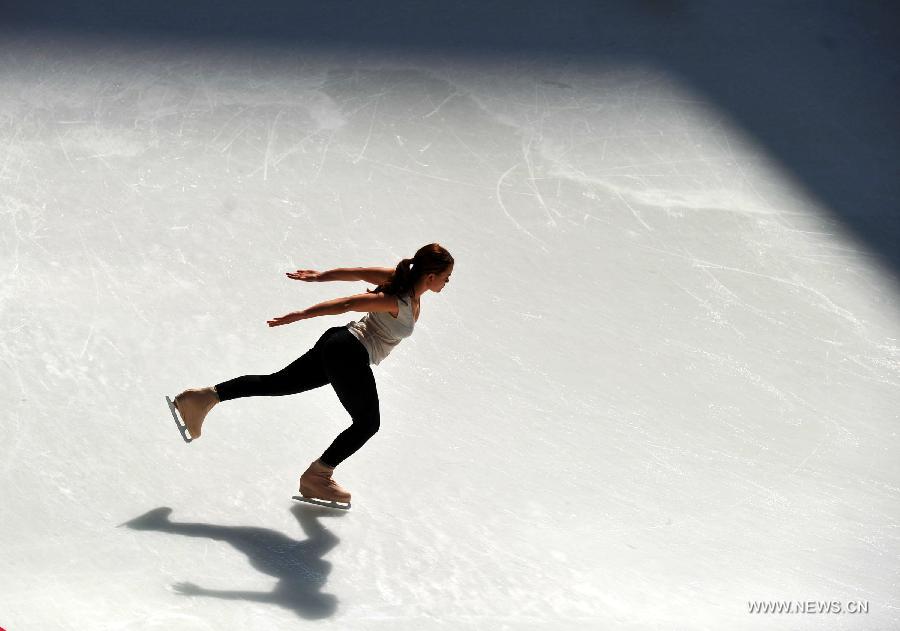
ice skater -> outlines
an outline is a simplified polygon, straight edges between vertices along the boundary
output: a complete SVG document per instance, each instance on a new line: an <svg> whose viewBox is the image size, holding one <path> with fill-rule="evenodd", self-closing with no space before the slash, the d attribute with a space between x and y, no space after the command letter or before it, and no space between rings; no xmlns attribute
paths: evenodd
<svg viewBox="0 0 900 631"><path fill-rule="evenodd" d="M186 441L199 439L206 416L217 403L243 397L291 395L331 384L343 406L351 416L352 424L338 435L318 459L312 462L300 478L299 490L303 498L317 499L349 506L351 494L332 478L334 469L363 445L378 431L380 424L379 401L371 365L380 363L401 340L411 335L420 313L420 298L428 291L440 292L449 281L455 261L447 250L436 242L419 249L412 259L404 259L394 268L341 268L323 272L299 270L285 274L291 279L309 282L338 281L364 281L377 286L372 291L328 301L269 320L268 325L272 327L324 315L336 315L352 311L366 313L360 320L326 330L310 350L282 370L268 375L245 375L210 387L186 390L175 397L173 415Z"/></svg>

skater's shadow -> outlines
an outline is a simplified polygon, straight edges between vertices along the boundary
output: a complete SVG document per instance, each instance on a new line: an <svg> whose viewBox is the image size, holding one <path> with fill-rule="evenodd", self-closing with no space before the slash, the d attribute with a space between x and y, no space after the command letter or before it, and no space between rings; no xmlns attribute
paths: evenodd
<svg viewBox="0 0 900 631"><path fill-rule="evenodd" d="M226 542L246 555L254 568L279 580L271 592L219 590L207 589L188 582L173 585L179 594L268 603L287 608L307 619L320 619L333 615L337 607L336 595L321 592L332 564L322 559L340 540L319 522L320 518L342 515L325 508L297 505L290 510L298 520L308 539L301 541L295 540L277 531L255 527L234 527L200 523L175 522L168 519L173 509L161 506L121 525L132 529L162 532L193 537L200 537Z"/></svg>

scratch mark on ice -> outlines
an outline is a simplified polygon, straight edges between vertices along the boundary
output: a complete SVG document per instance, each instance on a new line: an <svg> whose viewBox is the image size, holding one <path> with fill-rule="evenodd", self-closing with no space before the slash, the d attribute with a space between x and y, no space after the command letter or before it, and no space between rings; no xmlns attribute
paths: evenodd
<svg viewBox="0 0 900 631"><path fill-rule="evenodd" d="M546 246L536 237L516 221L508 211L502 201L501 186L503 181L518 165L514 163L498 180L495 189L497 201L504 213L518 229L536 241L540 246L544 252L548 252Z"/></svg>
<svg viewBox="0 0 900 631"><path fill-rule="evenodd" d="M370 125L365 143L362 149L355 159L352 160L353 164L357 164L363 156L367 148L370 141L380 99L380 95L375 101L375 108L374 106L372 117L370 121Z"/></svg>
<svg viewBox="0 0 900 631"><path fill-rule="evenodd" d="M617 195L625 204L635 217L647 230L652 232L653 230L640 216L637 212L619 191L615 189L615 192Z"/></svg>
<svg viewBox="0 0 900 631"><path fill-rule="evenodd" d="M437 107L429 113L423 116L423 118L428 118L436 113L449 101L456 96L462 94L458 91L455 91L444 99Z"/></svg>

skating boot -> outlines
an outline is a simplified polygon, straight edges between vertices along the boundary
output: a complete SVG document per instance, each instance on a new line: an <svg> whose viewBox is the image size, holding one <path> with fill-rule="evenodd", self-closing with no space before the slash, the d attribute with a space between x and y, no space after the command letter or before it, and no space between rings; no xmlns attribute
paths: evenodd
<svg viewBox="0 0 900 631"><path fill-rule="evenodd" d="M197 389L189 389L176 396L174 400L174 405L182 419L185 428L190 435L191 440L195 439L200 437L202 424L210 410L219 402L219 398L214 387Z"/></svg>
<svg viewBox="0 0 900 631"><path fill-rule="evenodd" d="M294 499L335 508L350 509L351 494L331 478L334 468L326 465L316 459L301 476L299 488L301 496L294 496Z"/></svg>

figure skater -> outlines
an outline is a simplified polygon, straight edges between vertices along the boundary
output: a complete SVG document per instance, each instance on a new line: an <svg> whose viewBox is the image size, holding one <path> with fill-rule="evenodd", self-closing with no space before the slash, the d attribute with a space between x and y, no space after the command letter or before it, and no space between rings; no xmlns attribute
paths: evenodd
<svg viewBox="0 0 900 631"><path fill-rule="evenodd" d="M343 314L350 311L367 313L361 319L342 326L329 328L305 354L278 372L267 375L245 375L207 388L189 389L176 396L174 403L191 440L201 437L201 428L208 413L219 402L243 397L291 395L331 384L343 406L351 416L352 424L338 435L318 459L312 462L300 478L299 491L303 497L349 504L352 495L331 478L334 469L363 445L378 431L380 424L379 401L371 364L379 364L403 338L409 337L420 314L420 297L428 291L440 292L448 282L453 269L454 259L442 245L435 243L420 248L412 259L404 259L394 268L339 268L324 272L301 270L285 274L291 279L309 282L338 281L364 281L377 286L373 291L328 301L269 320L268 325L272 327L319 316Z"/></svg>

